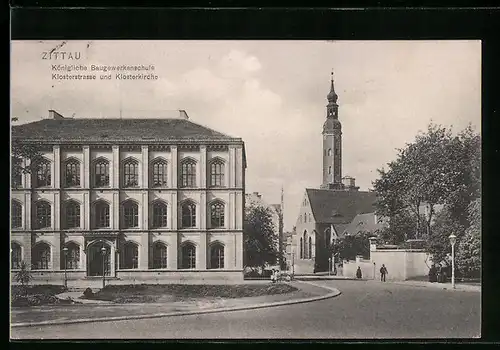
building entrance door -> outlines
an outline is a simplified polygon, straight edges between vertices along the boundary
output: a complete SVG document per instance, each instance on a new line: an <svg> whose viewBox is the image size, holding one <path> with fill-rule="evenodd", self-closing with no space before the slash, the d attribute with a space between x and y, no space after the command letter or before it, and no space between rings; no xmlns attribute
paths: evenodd
<svg viewBox="0 0 500 350"><path fill-rule="evenodd" d="M87 256L87 276L103 276L103 270L105 275L109 277L111 270L111 265L110 256L111 250L108 244L102 243L96 243L88 247ZM104 247L106 249L106 253L107 254L103 255L101 249Z"/></svg>

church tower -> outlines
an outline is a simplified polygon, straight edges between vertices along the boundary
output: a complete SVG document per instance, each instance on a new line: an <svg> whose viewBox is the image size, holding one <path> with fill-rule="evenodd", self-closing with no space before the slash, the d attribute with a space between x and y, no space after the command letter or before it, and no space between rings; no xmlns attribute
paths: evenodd
<svg viewBox="0 0 500 350"><path fill-rule="evenodd" d="M327 97L328 102L326 120L323 125L323 129L322 133L323 137L323 182L321 186L322 189L343 189L342 178L342 139L341 124L338 118L338 106L337 101L338 97L334 88L333 71L331 74L331 87Z"/></svg>

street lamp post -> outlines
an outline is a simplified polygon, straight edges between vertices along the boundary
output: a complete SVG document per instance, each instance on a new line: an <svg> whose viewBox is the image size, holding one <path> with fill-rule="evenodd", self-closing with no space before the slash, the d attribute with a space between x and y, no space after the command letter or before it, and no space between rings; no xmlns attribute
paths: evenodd
<svg viewBox="0 0 500 350"><path fill-rule="evenodd" d="M294 278L294 254L293 252L291 253L292 259L292 278Z"/></svg>
<svg viewBox="0 0 500 350"><path fill-rule="evenodd" d="M68 248L66 247L63 248L64 258L64 288L67 289L67 262Z"/></svg>
<svg viewBox="0 0 500 350"><path fill-rule="evenodd" d="M332 259L333 258L329 257L329 268L328 273L329 277L331 275L332 265Z"/></svg>
<svg viewBox="0 0 500 350"><path fill-rule="evenodd" d="M455 289L455 263L454 248L456 241L456 236L452 233L449 237L452 249L452 288Z"/></svg>
<svg viewBox="0 0 500 350"><path fill-rule="evenodd" d="M103 285L102 287L104 290L105 286L105 266L106 262L105 260L107 252L106 248L104 246L101 249L102 259L102 263L103 281Z"/></svg>

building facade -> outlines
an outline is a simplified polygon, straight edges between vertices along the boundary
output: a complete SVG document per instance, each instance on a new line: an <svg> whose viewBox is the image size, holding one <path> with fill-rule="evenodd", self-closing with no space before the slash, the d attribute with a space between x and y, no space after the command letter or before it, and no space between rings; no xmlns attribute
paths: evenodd
<svg viewBox="0 0 500 350"><path fill-rule="evenodd" d="M110 278L133 279L243 279L243 231L246 158L243 141L191 122L183 110L180 118L164 119L78 119L66 118L54 111L50 111L48 119L13 127L12 138L26 144L36 144L42 153L42 159L32 174L14 174L11 195L11 268L16 270L23 260L37 279L60 279L65 269L69 279L91 278L106 275ZM29 160L25 159L23 165L29 165Z"/></svg>

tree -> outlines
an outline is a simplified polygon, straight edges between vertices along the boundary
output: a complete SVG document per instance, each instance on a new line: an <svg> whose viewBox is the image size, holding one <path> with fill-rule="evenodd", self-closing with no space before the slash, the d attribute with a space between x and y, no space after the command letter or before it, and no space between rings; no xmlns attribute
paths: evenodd
<svg viewBox="0 0 500 350"><path fill-rule="evenodd" d="M252 267L263 267L267 264L276 264L279 257L278 243L278 238L275 233L275 228L272 219L272 213L270 209L259 205L253 204L246 208L244 227L244 248L245 266Z"/></svg>
<svg viewBox="0 0 500 350"><path fill-rule="evenodd" d="M449 265L449 257L451 253L451 246L449 237L452 233L456 235L459 241L464 234L465 230L461 223L454 218L448 206L436 215L435 222L433 223L431 233L427 239L426 246L426 250L430 253L433 263L438 264L443 263Z"/></svg>
<svg viewBox="0 0 500 350"><path fill-rule="evenodd" d="M370 252L370 244L369 240L370 234L363 232L358 233L360 234L352 235L347 235L341 239L335 240L330 249L331 250L331 254L341 260L355 260L356 256L360 255L368 259Z"/></svg>
<svg viewBox="0 0 500 350"><path fill-rule="evenodd" d="M394 228L385 231L386 236L390 241L397 242L409 233L403 233L400 229L410 229L408 224L398 229L398 216L410 214L415 224L414 231L414 238L424 238L428 240L430 249L436 253L439 260L444 252L437 253L438 246L444 248L441 243L444 236L445 225L432 225L435 217L435 206L439 204L446 205L448 217L442 216L440 220L449 221L450 225L458 225L455 229L459 230L469 226L466 210L469 203L480 195L480 136L474 132L471 125L453 137L451 130L441 126L430 124L426 132L418 134L414 142L407 144L405 148L398 150L397 159L388 164L388 170L379 170L380 178L374 182L374 189L377 193L377 214L389 217L389 227ZM423 217L420 208L424 202L428 207L427 215ZM431 231L435 228L442 231L435 234Z"/></svg>
<svg viewBox="0 0 500 350"><path fill-rule="evenodd" d="M481 200L477 199L469 205L468 212L469 220L471 224L466 230L464 235L458 243L456 257L456 261L458 269L463 276L475 278L479 278L481 270Z"/></svg>
<svg viewBox="0 0 500 350"><path fill-rule="evenodd" d="M23 260L20 265L20 269L16 272L15 276L16 282L21 283L21 285L24 291L27 292L27 286L32 279L31 271L27 269L27 265Z"/></svg>
<svg viewBox="0 0 500 350"><path fill-rule="evenodd" d="M28 144L21 141L13 137L11 144L11 156L12 160L11 164L12 168L12 173L11 175L13 179L18 177L20 175L28 173L29 174L37 171L40 162L43 158L42 156L40 144ZM25 159L29 161L28 163L25 163Z"/></svg>

